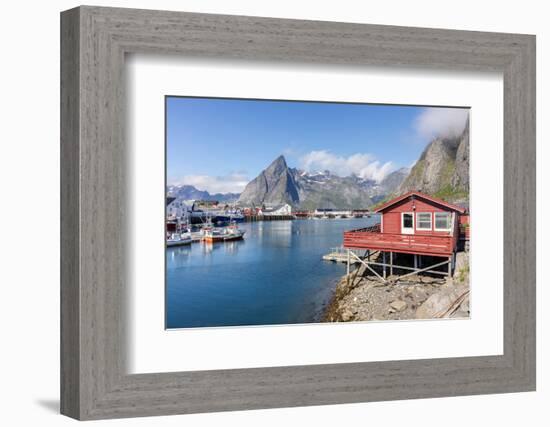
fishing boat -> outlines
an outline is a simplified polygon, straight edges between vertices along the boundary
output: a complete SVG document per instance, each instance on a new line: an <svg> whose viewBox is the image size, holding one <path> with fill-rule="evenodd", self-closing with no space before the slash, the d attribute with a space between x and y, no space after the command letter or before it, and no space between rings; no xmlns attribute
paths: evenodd
<svg viewBox="0 0 550 427"><path fill-rule="evenodd" d="M245 231L239 229L235 222L226 227L203 227L202 232L202 240L209 243L228 241L238 240L244 238Z"/></svg>
<svg viewBox="0 0 550 427"><path fill-rule="evenodd" d="M201 229L202 235L202 240L209 243L220 242L224 241L224 237L225 233L224 228L218 227L203 227L202 231Z"/></svg>
<svg viewBox="0 0 550 427"><path fill-rule="evenodd" d="M233 222L230 226L226 227L225 232L224 241L228 241L237 240L243 239L245 232L244 230L239 229L235 222Z"/></svg>
<svg viewBox="0 0 550 427"><path fill-rule="evenodd" d="M229 216L231 222L244 222L245 216L240 213L230 213Z"/></svg>
<svg viewBox="0 0 550 427"><path fill-rule="evenodd" d="M226 212L222 213L218 213L212 218L212 222L219 225L224 224L226 225L235 222L244 222L244 215L241 214L236 212Z"/></svg>
<svg viewBox="0 0 550 427"><path fill-rule="evenodd" d="M219 225L220 224L225 224L230 222L230 215L226 214L219 213L219 214L214 215L212 219L212 222Z"/></svg>
<svg viewBox="0 0 550 427"><path fill-rule="evenodd" d="M192 239L190 234L188 233L184 233L180 234L176 233L172 233L168 238L166 242L167 247L172 247L177 246L188 245L192 243Z"/></svg>

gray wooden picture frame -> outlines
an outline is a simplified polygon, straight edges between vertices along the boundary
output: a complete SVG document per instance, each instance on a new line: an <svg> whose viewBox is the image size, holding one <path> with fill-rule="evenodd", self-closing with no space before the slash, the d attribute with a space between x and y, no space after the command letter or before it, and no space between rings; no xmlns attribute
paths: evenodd
<svg viewBox="0 0 550 427"><path fill-rule="evenodd" d="M526 35L367 25L83 6L61 13L61 413L81 420L313 405L525 391L535 390L535 36ZM135 52L217 58L237 58L356 66L377 65L400 67L424 67L453 70L486 70L502 72L504 80L504 355L493 356L397 361L128 375L126 369L125 287L127 274L125 229L124 224L126 176L124 54Z"/></svg>

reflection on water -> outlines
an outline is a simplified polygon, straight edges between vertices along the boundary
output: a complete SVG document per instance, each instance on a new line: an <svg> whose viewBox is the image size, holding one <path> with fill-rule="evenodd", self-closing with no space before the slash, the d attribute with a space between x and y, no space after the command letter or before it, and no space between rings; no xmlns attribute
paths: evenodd
<svg viewBox="0 0 550 427"><path fill-rule="evenodd" d="M172 247L167 250L167 264L169 264L175 268L180 267L186 264L187 259L191 253L191 245L187 246L180 246Z"/></svg>
<svg viewBox="0 0 550 427"><path fill-rule="evenodd" d="M245 240L234 240L236 241L222 242L201 242L194 245L199 247L203 255L211 255L215 251L220 251L224 253L224 255L230 256L231 255L236 255L238 252L239 246L243 244Z"/></svg>
<svg viewBox="0 0 550 427"><path fill-rule="evenodd" d="M246 223L239 226L246 230L245 240L220 243L194 243L189 246L168 248L166 258L167 270L166 287L167 328L180 328L206 326L226 326L307 323L316 321L331 295L337 280L345 273L345 265L324 262L320 259L330 248L342 244L342 231L371 225L376 219L365 219L272 221Z"/></svg>

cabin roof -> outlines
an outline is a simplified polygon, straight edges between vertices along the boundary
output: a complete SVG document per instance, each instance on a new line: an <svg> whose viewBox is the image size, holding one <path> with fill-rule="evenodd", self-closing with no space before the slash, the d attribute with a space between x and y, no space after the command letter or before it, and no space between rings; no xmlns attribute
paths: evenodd
<svg viewBox="0 0 550 427"><path fill-rule="evenodd" d="M457 205L452 204L445 201L441 199L433 197L417 191L411 191L402 195L390 200L379 207L375 210L376 214L384 211L398 203L412 196L442 206L460 213L465 213L466 209Z"/></svg>

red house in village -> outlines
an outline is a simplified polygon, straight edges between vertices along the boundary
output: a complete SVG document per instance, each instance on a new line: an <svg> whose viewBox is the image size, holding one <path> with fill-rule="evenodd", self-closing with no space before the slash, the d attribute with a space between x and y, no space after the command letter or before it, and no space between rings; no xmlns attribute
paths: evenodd
<svg viewBox="0 0 550 427"><path fill-rule="evenodd" d="M351 249L364 249L369 257L360 261L366 264L384 266L383 272L384 278L386 273L386 267L390 268L391 275L394 267L412 270L412 274L422 271L439 272L431 269L448 264L448 271L444 274L450 274L454 265L454 259L461 232L468 220L468 216L464 208L427 195L416 191L412 191L388 201L374 211L382 215L380 223L372 227L344 232L344 248ZM414 254L414 267L406 267L393 265L393 253ZM428 267L419 267L424 257L444 257L446 259ZM370 261L370 254L379 251L383 257L383 263ZM386 254L389 254L389 264L386 263ZM351 254L357 258L356 253Z"/></svg>

